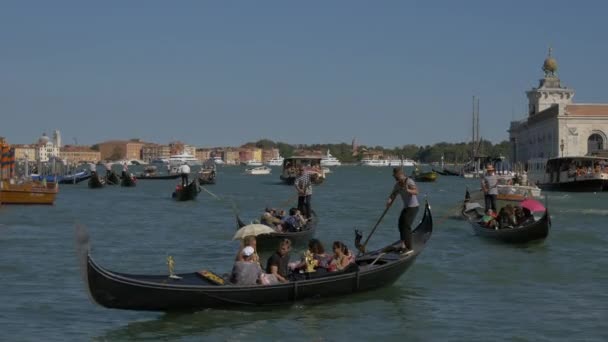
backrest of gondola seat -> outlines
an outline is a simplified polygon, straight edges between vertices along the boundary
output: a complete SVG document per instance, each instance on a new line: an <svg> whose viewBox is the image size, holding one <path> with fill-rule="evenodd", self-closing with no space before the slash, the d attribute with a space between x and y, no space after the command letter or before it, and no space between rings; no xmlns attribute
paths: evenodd
<svg viewBox="0 0 608 342"><path fill-rule="evenodd" d="M356 272L359 271L359 266L357 263L353 262L346 266L342 271L344 273Z"/></svg>
<svg viewBox="0 0 608 342"><path fill-rule="evenodd" d="M220 276L210 271L206 270L202 270L197 272L198 275L205 280L213 284L218 285L225 285L226 281Z"/></svg>

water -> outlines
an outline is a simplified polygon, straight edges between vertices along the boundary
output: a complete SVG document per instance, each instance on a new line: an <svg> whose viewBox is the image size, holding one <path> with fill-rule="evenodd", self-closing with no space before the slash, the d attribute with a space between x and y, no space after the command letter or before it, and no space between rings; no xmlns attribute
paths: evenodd
<svg viewBox="0 0 608 342"><path fill-rule="evenodd" d="M435 219L434 233L427 248L409 271L393 285L376 291L326 301L308 302L270 311L241 311L208 310L190 314L169 314L105 309L92 303L84 289L75 255L74 226L82 223L90 231L93 256L100 264L112 270L135 273L166 273L166 255L174 255L177 272L187 272L204 268L224 272L230 269L238 244L230 240L235 230L232 200L245 220L257 218L265 206L277 206L293 196L293 188L278 183L278 169L269 176L244 176L242 167L219 169L218 183L207 188L225 200L221 201L203 192L195 202L176 203L169 198L176 181L140 181L136 188L112 187L88 190L86 183L62 186L55 205L47 207L0 207L0 271L3 285L0 294L0 341L77 340L113 341L122 340L227 340L234 341L269 340L335 341L350 340L500 340L533 341L576 340L600 341L608 339L608 272L607 242L608 194L550 194L549 202L553 223L549 238L543 243L517 247L493 243L476 237L464 221L453 219L466 185L476 186L478 182L455 177L440 177L436 183L419 183L420 192L429 196ZM313 205L321 219L317 235L327 244L341 239L352 246L354 226L368 233L381 213L392 184L390 168L338 167L328 177L326 183L314 189ZM398 208L393 208L369 243L369 249L399 238L396 226Z"/></svg>

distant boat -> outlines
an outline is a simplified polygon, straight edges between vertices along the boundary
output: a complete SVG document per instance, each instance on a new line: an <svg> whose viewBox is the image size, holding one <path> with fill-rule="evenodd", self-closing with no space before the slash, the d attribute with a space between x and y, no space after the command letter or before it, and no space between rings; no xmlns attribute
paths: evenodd
<svg viewBox="0 0 608 342"><path fill-rule="evenodd" d="M360 165L364 166L387 167L399 167L397 166L408 167L415 166L415 162L410 159L402 159L404 160L396 159L361 159Z"/></svg>
<svg viewBox="0 0 608 342"><path fill-rule="evenodd" d="M264 164L260 161L256 160L250 160L244 163L246 164L244 165L248 166L252 166L256 167L261 166Z"/></svg>
<svg viewBox="0 0 608 342"><path fill-rule="evenodd" d="M282 166L284 161L284 158L281 156L277 157L279 158L274 158L270 160L266 163L266 165L271 166Z"/></svg>
<svg viewBox="0 0 608 342"><path fill-rule="evenodd" d="M216 165L222 165L226 163L222 160L222 158L218 156L214 156L216 157L213 157L213 160Z"/></svg>
<svg viewBox="0 0 608 342"><path fill-rule="evenodd" d="M44 204L49 205L53 204L57 193L58 193L58 187L57 183L52 183L29 181L19 184L12 184L8 181L0 180L0 204Z"/></svg>
<svg viewBox="0 0 608 342"><path fill-rule="evenodd" d="M169 164L172 166L178 165L182 165L185 163L191 166L200 165L200 161L193 156L189 154L178 154L170 156L169 160Z"/></svg>
<svg viewBox="0 0 608 342"><path fill-rule="evenodd" d="M260 166L262 167L249 168L245 170L246 175L247 174L254 175L266 175L271 174L272 169L270 167L264 166Z"/></svg>
<svg viewBox="0 0 608 342"><path fill-rule="evenodd" d="M331 154L328 148L326 156L322 159L321 160L320 164L322 165L320 166L339 166L342 164L341 163L338 159L331 155Z"/></svg>

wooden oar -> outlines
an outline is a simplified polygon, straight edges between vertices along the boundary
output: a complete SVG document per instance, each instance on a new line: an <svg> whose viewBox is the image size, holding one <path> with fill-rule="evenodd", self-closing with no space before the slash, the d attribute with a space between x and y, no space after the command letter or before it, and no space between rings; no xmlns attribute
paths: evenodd
<svg viewBox="0 0 608 342"><path fill-rule="evenodd" d="M357 246L361 253L365 253L366 246L371 237L374 233L377 228L386 214L391 207L394 202L394 200L392 200L390 205L387 206L378 220L370 233L363 244L359 246Z"/></svg>

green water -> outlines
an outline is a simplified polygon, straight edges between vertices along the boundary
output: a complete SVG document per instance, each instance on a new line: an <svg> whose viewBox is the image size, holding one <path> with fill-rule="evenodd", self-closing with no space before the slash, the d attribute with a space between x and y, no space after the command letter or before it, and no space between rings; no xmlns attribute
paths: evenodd
<svg viewBox="0 0 608 342"><path fill-rule="evenodd" d="M477 182L456 177L440 177L436 183L419 183L420 190L431 202L436 225L429 245L410 270L393 285L380 290L327 301L315 301L267 311L240 311L208 310L190 314L170 314L113 310L100 307L90 301L80 275L75 253L74 226L80 222L90 231L93 257L102 265L112 270L133 273L166 273L166 254L174 255L177 272L188 272L205 267L224 273L230 269L238 244L230 240L236 227L231 202L246 220L257 217L265 206L276 206L293 196L293 188L279 184L277 168L271 176L245 176L242 168L219 168L218 183L207 188L225 200L221 201L203 192L196 201L179 203L169 199L176 181L140 181L136 188L88 189L86 183L62 186L55 205L47 207L0 206L0 270L3 286L0 292L0 341L129 340L228 340L233 341L270 340L334 341L383 339L387 341L424 340L488 341L493 340L537 341L573 340L602 341L608 340L608 253L608 194L579 194L551 193L548 201L554 225L545 243L517 247L493 243L476 237L464 221L453 219L466 185L476 186ZM390 168L341 167L333 169L325 184L314 188L313 205L321 219L317 234L327 244L340 239L352 246L354 227L369 232L381 213L392 184ZM370 249L398 239L396 224L399 208L394 207L369 243Z"/></svg>

